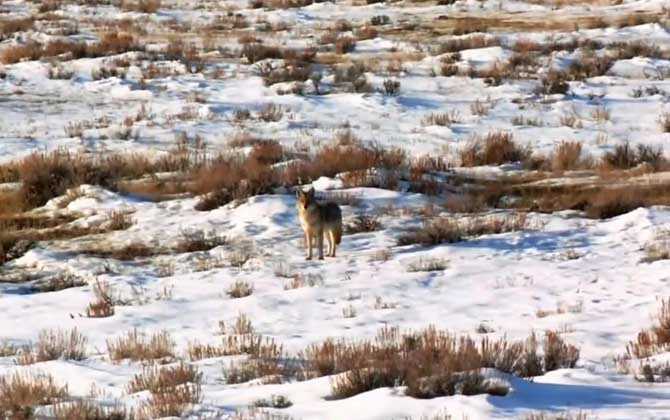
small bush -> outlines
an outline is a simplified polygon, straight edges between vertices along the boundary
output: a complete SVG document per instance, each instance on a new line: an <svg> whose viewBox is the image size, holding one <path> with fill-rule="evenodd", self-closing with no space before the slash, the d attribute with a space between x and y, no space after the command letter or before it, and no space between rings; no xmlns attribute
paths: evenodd
<svg viewBox="0 0 670 420"><path fill-rule="evenodd" d="M503 132L490 132L484 137L474 136L460 152L461 164L466 167L488 165L500 165L505 163L520 162L526 162L532 153L530 147L521 147L514 142L511 133Z"/></svg>
<svg viewBox="0 0 670 420"><path fill-rule="evenodd" d="M0 415L3 418L20 420L33 418L34 407L44 405L50 405L58 402L68 397L68 391L67 386L57 386L54 379L51 375L42 375L38 376L15 373L11 375L0 376Z"/></svg>
<svg viewBox="0 0 670 420"><path fill-rule="evenodd" d="M32 347L29 352L22 353L17 360L19 364L26 365L44 361L56 360L60 359L67 360L82 360L86 358L86 347L87 339L75 328L69 331L55 330L44 330L40 331L37 342Z"/></svg>
<svg viewBox="0 0 670 420"><path fill-rule="evenodd" d="M378 216L361 212L357 214L355 218L350 223L346 224L344 229L346 234L353 234L365 232L371 232L379 230L383 227L382 226Z"/></svg>
<svg viewBox="0 0 670 420"><path fill-rule="evenodd" d="M100 281L96 279L96 281L93 285L93 289L95 300L88 305L86 309L86 316L92 318L108 317L114 315L115 312L114 307L114 294L113 289L109 283Z"/></svg>
<svg viewBox="0 0 670 420"><path fill-rule="evenodd" d="M581 169L590 167L591 163L590 159L582 155L582 143L575 141L563 141L555 147L551 157L551 169L555 171L561 171Z"/></svg>
<svg viewBox="0 0 670 420"><path fill-rule="evenodd" d="M432 125L444 126L449 127L453 124L462 123L462 118L459 112L455 110L453 110L449 112L439 113L432 113L430 114L422 120L422 124L427 126Z"/></svg>
<svg viewBox="0 0 670 420"><path fill-rule="evenodd" d="M108 222L107 223L107 229L114 231L125 230L133 225L134 221L128 212L120 211L116 210L114 211L110 211L107 215Z"/></svg>
<svg viewBox="0 0 670 420"><path fill-rule="evenodd" d="M85 286L88 283L78 276L74 274L65 272L67 273L60 273L48 278L47 281L38 285L39 292L53 292L63 290L70 288Z"/></svg>
<svg viewBox="0 0 670 420"><path fill-rule="evenodd" d="M159 359L169 359L174 358L174 350L175 344L171 337L167 331L163 331L154 334L148 337L136 329L128 332L123 336L113 339L108 339L106 342L109 354L112 361L118 361L128 359L135 361L151 361Z"/></svg>
<svg viewBox="0 0 670 420"><path fill-rule="evenodd" d="M202 383L202 374L196 366L184 364L183 362L171 367L161 367L153 366L145 367L142 373L134 375L127 387L127 392L131 394L145 390L148 390L153 393L158 393L164 389L172 388L189 383L198 384Z"/></svg>
<svg viewBox="0 0 670 420"><path fill-rule="evenodd" d="M57 403L53 407L53 414L56 420L131 420L135 418L132 412L128 412L122 405L104 406L92 401L85 399L76 399L78 400Z"/></svg>
<svg viewBox="0 0 670 420"><path fill-rule="evenodd" d="M236 280L229 288L226 293L232 298L241 298L249 296L252 294L254 289L252 284L242 280Z"/></svg>
<svg viewBox="0 0 670 420"><path fill-rule="evenodd" d="M659 147L655 148L649 145L639 144L635 148L627 141L623 143L616 145L613 151L606 152L602 158L602 165L607 168L624 169L630 169L644 163L650 165L653 169L658 170L666 161L661 148Z"/></svg>
<svg viewBox="0 0 670 420"><path fill-rule="evenodd" d="M633 357L640 359L647 358L656 354L665 352L670 350L670 299L662 299L660 303L660 307L656 315L656 323L650 329L640 331L635 341L630 341L626 348L627 358Z"/></svg>
<svg viewBox="0 0 670 420"><path fill-rule="evenodd" d="M448 266L448 260L440 258L421 258L417 260L409 263L407 267L407 272L419 272L442 271L449 267Z"/></svg>
<svg viewBox="0 0 670 420"><path fill-rule="evenodd" d="M192 406L202 401L202 391L200 383L189 383L174 387L160 388L156 392L152 392L149 400L143 403L140 409L143 414L149 418L180 417Z"/></svg>
<svg viewBox="0 0 670 420"><path fill-rule="evenodd" d="M292 402L286 397L282 395L273 395L268 399L259 399L253 402L253 406L261 408L273 408L280 409L287 408L292 406Z"/></svg>
<svg viewBox="0 0 670 420"><path fill-rule="evenodd" d="M183 230L179 233L181 237L174 248L175 251L179 253L186 253L203 251L207 251L220 246L229 244L230 242L227 237L219 235L213 231L208 232L201 230L189 231Z"/></svg>
<svg viewBox="0 0 670 420"><path fill-rule="evenodd" d="M421 228L411 231L400 236L398 240L398 245L420 244L425 246L459 242L464 240L469 237L474 237L489 234L497 234L507 232L512 232L527 229L529 226L525 213L518 213L504 216L482 216L469 218L462 221L447 217L437 217L425 222Z"/></svg>

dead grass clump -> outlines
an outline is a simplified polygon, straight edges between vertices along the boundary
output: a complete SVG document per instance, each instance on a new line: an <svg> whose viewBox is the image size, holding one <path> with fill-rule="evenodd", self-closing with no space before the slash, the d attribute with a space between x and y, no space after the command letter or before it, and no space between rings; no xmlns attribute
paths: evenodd
<svg viewBox="0 0 670 420"><path fill-rule="evenodd" d="M259 43L247 43L244 44L240 53L240 56L247 59L249 63L255 63L262 60L269 59L278 59L283 57L283 52L281 48L277 46L270 46Z"/></svg>
<svg viewBox="0 0 670 420"><path fill-rule="evenodd" d="M551 169L554 171L561 171L581 169L586 169L592 166L592 160L588 157L582 155L582 143L575 141L563 141L555 147L550 159L551 163Z"/></svg>
<svg viewBox="0 0 670 420"><path fill-rule="evenodd" d="M42 45L34 41L30 41L24 44L17 44L5 47L4 47L0 56L0 61L5 64L10 64L17 63L24 60L35 60L41 57L42 53Z"/></svg>
<svg viewBox="0 0 670 420"><path fill-rule="evenodd" d="M160 388L155 392L151 392L151 398L141 405L140 412L144 417L153 419L157 418L172 417L177 417L181 418L190 407L201 402L203 397L200 383L188 383L172 387Z"/></svg>
<svg viewBox="0 0 670 420"><path fill-rule="evenodd" d="M614 150L610 151L603 155L601 164L604 168L625 169L629 169L634 168L643 163L650 165L653 169L657 170L664 164L666 160L663 154L662 148L642 144L638 144L635 148L627 141L615 146Z"/></svg>
<svg viewBox="0 0 670 420"><path fill-rule="evenodd" d="M665 352L670 350L670 299L662 299L660 303L660 307L656 315L656 323L650 329L640 331L635 341L630 341L626 347L626 357L631 358L644 359L659 353Z"/></svg>
<svg viewBox="0 0 670 420"><path fill-rule="evenodd" d="M444 126L449 127L453 124L462 123L462 118L460 114L457 110L450 110L452 111L441 113L432 113L430 114L422 120L422 124L427 126L432 125Z"/></svg>
<svg viewBox="0 0 670 420"><path fill-rule="evenodd" d="M111 258L123 261L131 261L140 258L145 258L153 256L157 254L159 251L145 244L138 242L132 242L119 248L112 249L100 248L85 249L81 252L92 256L102 258Z"/></svg>
<svg viewBox="0 0 670 420"><path fill-rule="evenodd" d="M53 410L53 414L56 420L130 420L134 419L134 415L127 411L122 405L104 406L87 399L78 399L74 401L61 402L54 405Z"/></svg>
<svg viewBox="0 0 670 420"><path fill-rule="evenodd" d="M249 296L253 293L254 288L253 285L245 281L237 279L227 290L227 294L232 298L241 298Z"/></svg>
<svg viewBox="0 0 670 420"><path fill-rule="evenodd" d="M529 224L525 213L518 213L501 216L481 216L473 217L462 220L446 217L437 217L425 222L421 228L410 231L402 235L398 239L398 245L402 246L414 244L420 244L425 246L459 242L465 240L470 237L474 237L489 234L496 234L523 230L529 228Z"/></svg>
<svg viewBox="0 0 670 420"><path fill-rule="evenodd" d="M346 398L380 387L406 386L406 394L416 398L430 398L457 394L470 395L485 393L497 395L506 395L508 391L506 386L484 378L480 372L481 368L489 367L524 377L536 376L559 367L573 367L579 352L575 347L565 344L558 335L547 334L548 340L552 340L550 345L545 342L544 349L550 351L545 358L540 352L536 337L532 334L526 341L510 342L504 339L493 341L484 336L479 343L469 337L459 337L431 327L417 332L402 333L396 328L387 328L379 331L375 339L359 342L336 341L330 340L309 347L300 355L305 361L306 377L339 374L333 381L332 392L333 398Z"/></svg>
<svg viewBox="0 0 670 420"><path fill-rule="evenodd" d="M87 317L92 318L99 318L112 316L115 312L114 307L114 290L108 282L102 282L97 279L93 285L93 289L95 300L88 305L85 312Z"/></svg>
<svg viewBox="0 0 670 420"><path fill-rule="evenodd" d="M108 221L107 222L107 228L112 231L116 231L123 230L127 229L133 225L134 221L128 212L124 211L114 210L107 214Z"/></svg>
<svg viewBox="0 0 670 420"><path fill-rule="evenodd" d="M344 230L346 234L354 234L366 232L371 232L379 230L383 227L382 226L378 216L361 212L356 215L356 216L351 222L346 224Z"/></svg>
<svg viewBox="0 0 670 420"><path fill-rule="evenodd" d="M153 393L159 392L161 389L172 388L189 383L200 384L202 381L202 374L196 366L186 364L182 362L177 365L169 367L161 367L153 366L145 367L142 373L136 374L127 386L127 392L131 394L145 390L148 390Z"/></svg>
<svg viewBox="0 0 670 420"><path fill-rule="evenodd" d="M213 231L208 232L201 230L190 231L182 230L180 233L181 238L173 249L179 253L183 253L205 251L227 244L230 242L228 238L220 235Z"/></svg>
<svg viewBox="0 0 670 420"><path fill-rule="evenodd" d="M442 271L448 268L448 260L441 258L419 258L418 260L410 262L407 267L407 272L421 272Z"/></svg>
<svg viewBox="0 0 670 420"><path fill-rule="evenodd" d="M64 272L50 277L44 282L39 284L38 288L40 292L53 292L63 290L70 288L85 286L88 283L80 277L72 273Z"/></svg>
<svg viewBox="0 0 670 420"><path fill-rule="evenodd" d="M20 420L33 418L34 407L53 404L69 397L67 386L57 386L54 379L51 375L31 375L16 373L11 375L0 376L0 414L3 418Z"/></svg>
<svg viewBox="0 0 670 420"><path fill-rule="evenodd" d="M487 165L500 165L505 163L518 162L524 162L528 160L532 152L529 146L522 147L515 143L511 133L505 132L490 132L484 137L476 136L472 138L460 153L462 165L467 167Z"/></svg>
<svg viewBox="0 0 670 420"><path fill-rule="evenodd" d="M82 360L86 358L86 347L87 339L75 328L69 331L57 330L41 330L38 336L38 340L31 348L29 352L25 352L20 355L17 362L22 365L27 365L39 362L62 359L65 360Z"/></svg>
<svg viewBox="0 0 670 420"><path fill-rule="evenodd" d="M594 53L583 53L572 62L566 73L571 80L582 80L593 77L605 75L615 62L615 59L607 55L598 55Z"/></svg>
<svg viewBox="0 0 670 420"><path fill-rule="evenodd" d="M171 359L175 357L174 350L175 344L168 331L163 331L153 334L149 337L135 329L128 332L123 336L113 339L106 340L107 347L111 360L117 362L125 359L129 359L135 361L151 361L161 359Z"/></svg>
<svg viewBox="0 0 670 420"><path fill-rule="evenodd" d="M439 44L436 52L439 54L458 52L463 50L483 48L495 46L499 46L501 42L499 38L485 35L474 35L467 37L459 37L450 39Z"/></svg>

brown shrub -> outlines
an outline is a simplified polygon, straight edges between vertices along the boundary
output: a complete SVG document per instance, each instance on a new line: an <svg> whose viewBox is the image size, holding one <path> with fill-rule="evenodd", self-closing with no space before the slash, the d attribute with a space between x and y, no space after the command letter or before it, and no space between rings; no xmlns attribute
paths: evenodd
<svg viewBox="0 0 670 420"><path fill-rule="evenodd" d="M170 359L174 358L174 349L175 345L171 337L167 331L163 331L153 334L149 337L135 329L126 333L126 335L113 339L108 339L106 342L111 361L118 361L128 359L135 361L152 361L158 359Z"/></svg>
<svg viewBox="0 0 670 420"><path fill-rule="evenodd" d="M87 339L75 328L69 331L57 330L44 330L40 331L37 342L31 348L29 352L25 352L20 355L17 362L22 365L34 364L38 362L62 359L67 360L82 360L86 358L86 347Z"/></svg>
<svg viewBox="0 0 670 420"><path fill-rule="evenodd" d="M506 163L527 161L532 152L529 146L521 147L513 141L512 133L504 132L490 132L484 137L474 136L460 152L460 156L463 166L469 167L473 166L492 165L500 165Z"/></svg>
<svg viewBox="0 0 670 420"><path fill-rule="evenodd" d="M17 63L24 60L35 60L41 57L42 53L42 49L41 44L31 41L24 44L20 44L4 47L1 54L0 59L4 64L10 64Z"/></svg>
<svg viewBox="0 0 670 420"><path fill-rule="evenodd" d="M240 56L247 59L249 63L255 63L262 60L269 59L278 59L283 57L283 51L280 47L276 46L269 46L259 43L247 43L243 45L240 54Z"/></svg>
<svg viewBox="0 0 670 420"><path fill-rule="evenodd" d="M453 124L460 123L462 122L462 118L460 114L457 110L452 110L452 111L440 113L432 113L425 117L422 121L422 125L434 125L450 127Z"/></svg>
<svg viewBox="0 0 670 420"><path fill-rule="evenodd" d="M496 234L523 230L529 228L529 224L525 213L518 213L501 216L481 216L473 217L463 220L459 220L447 217L437 217L425 222L421 228L410 231L402 235L398 239L398 245L420 244L425 246L458 242L465 240L469 237L474 237L489 234Z"/></svg>
<svg viewBox="0 0 670 420"><path fill-rule="evenodd" d="M181 237L174 249L176 252L181 253L207 251L219 246L228 244L229 240L227 237L219 235L214 231L207 232L202 230L188 231L183 230L179 233Z"/></svg>
<svg viewBox="0 0 670 420"><path fill-rule="evenodd" d="M554 171L561 171L581 169L585 169L591 167L591 161L589 158L582 155L582 143L575 141L563 141L555 146L554 150L551 156L551 169Z"/></svg>
<svg viewBox="0 0 670 420"><path fill-rule="evenodd" d="M553 71L549 71L545 76L540 79L541 83L540 87L538 89L538 93L547 95L556 94L565 94L569 91L568 77L565 73L561 72Z"/></svg>
<svg viewBox="0 0 670 420"><path fill-rule="evenodd" d="M499 46L501 42L499 38L485 35L474 35L467 37L459 37L450 39L439 44L436 52L439 54L458 52L462 50L484 48L486 47Z"/></svg>
<svg viewBox="0 0 670 420"><path fill-rule="evenodd" d="M87 317L92 318L108 317L114 315L115 311L114 306L114 298L115 300L114 292L110 284L106 282L102 282L97 279L93 285L93 291L96 299L88 305L85 312Z"/></svg>
<svg viewBox="0 0 670 420"><path fill-rule="evenodd" d="M119 404L114 406L104 406L100 405L95 402L85 399L78 399L74 401L61 402L54 405L53 410L53 414L56 420L132 420L135 416Z"/></svg>
<svg viewBox="0 0 670 420"><path fill-rule="evenodd" d="M662 299L660 303L660 307L656 315L656 323L648 330L643 330L639 332L635 341L631 341L626 347L626 356L629 358L633 357L638 359L647 358L656 354L665 352L670 350L670 299Z"/></svg>
<svg viewBox="0 0 670 420"><path fill-rule="evenodd" d="M379 230L383 227L379 219L379 217L373 214L368 214L363 212L359 212L351 222L346 224L344 230L346 234L353 234L367 232L371 232Z"/></svg>
<svg viewBox="0 0 670 420"><path fill-rule="evenodd" d="M387 327L379 331L375 339L357 342L327 340L320 344L308 347L300 356L305 362L305 376L310 377L343 373L334 379L332 392L334 398L345 398L377 388L405 385L407 395L419 398L429 398L460 393L466 395L484 393L507 394L507 389L484 379L479 372L480 368L491 367L520 376L537 376L557 366L574 366L573 360L578 352L574 347L567 345L557 336L552 336L553 344L544 348L569 349L562 352L553 352L549 358L542 358L537 350L537 341L534 335L524 342L510 343L504 339L492 341L485 337L479 344L469 337L459 337L431 327L417 332L400 333L399 329ZM545 367L544 359L552 362Z"/></svg>
<svg viewBox="0 0 670 420"><path fill-rule="evenodd" d="M237 279L229 288L226 293L232 298L241 298L249 296L253 293L254 288L253 285L245 281Z"/></svg>
<svg viewBox="0 0 670 420"><path fill-rule="evenodd" d="M192 406L201 402L203 397L200 383L189 383L173 387L163 388L151 393L149 400L143 403L139 412L147 418L180 417Z"/></svg>
<svg viewBox="0 0 670 420"><path fill-rule="evenodd" d="M15 373L11 375L0 376L0 415L5 419L27 420L33 418L33 411L35 406L54 404L68 397L68 391L67 386L57 386L52 375L42 375L38 376Z"/></svg>
<svg viewBox="0 0 670 420"><path fill-rule="evenodd" d="M655 148L649 145L639 144L634 149L627 140L626 142L616 145L613 151L609 151L603 155L601 164L606 168L627 169L633 168L643 163L648 164L657 171L666 161L661 147Z"/></svg>
<svg viewBox="0 0 670 420"><path fill-rule="evenodd" d="M142 373L136 374L127 386L127 392L131 394L145 390L148 390L153 393L158 393L163 389L176 387L187 383L200 384L202 381L202 373L195 366L185 364L182 362L177 365L170 367L163 367L151 366L145 367Z"/></svg>

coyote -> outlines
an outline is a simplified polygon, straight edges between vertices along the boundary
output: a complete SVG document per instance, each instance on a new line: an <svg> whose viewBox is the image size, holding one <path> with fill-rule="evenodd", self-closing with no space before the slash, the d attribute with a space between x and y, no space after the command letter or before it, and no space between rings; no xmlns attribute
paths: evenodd
<svg viewBox="0 0 670 420"><path fill-rule="evenodd" d="M305 235L305 245L308 250L307 260L312 259L312 250L314 238L319 252L319 259L323 259L323 238L325 233L327 237L329 247L327 255L331 257L335 257L336 251L336 245L340 244L342 233L342 219L341 210L337 204L332 202L322 204L316 202L314 187L306 192L299 188L296 193L297 197L297 201L296 205L298 210L299 219Z"/></svg>

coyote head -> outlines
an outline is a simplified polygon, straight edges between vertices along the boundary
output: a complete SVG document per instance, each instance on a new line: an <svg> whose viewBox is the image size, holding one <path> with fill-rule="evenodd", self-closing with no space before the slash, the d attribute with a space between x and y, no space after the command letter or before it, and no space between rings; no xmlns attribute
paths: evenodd
<svg viewBox="0 0 670 420"><path fill-rule="evenodd" d="M309 191L304 191L300 188L297 189L296 194L298 202L298 206L307 209L314 200L315 198L315 191L313 187L308 190Z"/></svg>

